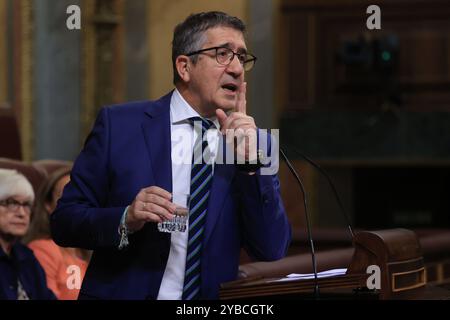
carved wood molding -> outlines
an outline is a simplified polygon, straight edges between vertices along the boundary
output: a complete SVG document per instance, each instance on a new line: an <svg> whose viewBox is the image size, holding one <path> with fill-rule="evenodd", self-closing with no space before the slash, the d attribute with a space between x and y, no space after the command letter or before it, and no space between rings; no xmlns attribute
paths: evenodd
<svg viewBox="0 0 450 320"><path fill-rule="evenodd" d="M9 68L7 62L8 57L7 46L7 42L8 36L1 36L0 39L0 107L1 109L3 104L8 100L8 85L7 87L8 72ZM6 1L0 1L0 35L7 35L9 30L7 24L7 9L8 9Z"/></svg>
<svg viewBox="0 0 450 320"><path fill-rule="evenodd" d="M32 60L33 52L33 25L32 0L19 0L13 2L13 47L12 49L13 55L12 59L13 63L13 67L11 71L14 74L12 103L16 116L18 120L21 134L22 156L24 161L29 161L33 159L33 90L32 82L33 72L33 64Z"/></svg>
<svg viewBox="0 0 450 320"><path fill-rule="evenodd" d="M83 0L83 8L82 15L83 26L82 30L83 34L82 53L83 60L82 99L83 103L81 117L82 125L82 142L90 130L97 114L101 107L121 102L124 96L124 60L123 56L124 46L124 25L123 21L124 7L124 0Z"/></svg>

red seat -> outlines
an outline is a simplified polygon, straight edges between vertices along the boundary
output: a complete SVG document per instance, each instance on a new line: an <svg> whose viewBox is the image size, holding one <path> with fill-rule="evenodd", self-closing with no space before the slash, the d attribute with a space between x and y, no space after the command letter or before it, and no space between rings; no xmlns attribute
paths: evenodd
<svg viewBox="0 0 450 320"><path fill-rule="evenodd" d="M20 135L17 123L14 115L8 113L4 113L0 108L0 157L22 160L21 144Z"/></svg>
<svg viewBox="0 0 450 320"><path fill-rule="evenodd" d="M29 180L33 187L36 195L41 185L45 180L48 174L43 170L30 164L17 160L10 159L6 158L0 158L0 168L9 169L14 169L21 173Z"/></svg>
<svg viewBox="0 0 450 320"><path fill-rule="evenodd" d="M73 164L73 163L69 161L59 160L49 159L45 159L43 160L38 160L33 162L32 165L37 168L46 172L49 177L53 172L54 172L60 169L65 168L71 168Z"/></svg>

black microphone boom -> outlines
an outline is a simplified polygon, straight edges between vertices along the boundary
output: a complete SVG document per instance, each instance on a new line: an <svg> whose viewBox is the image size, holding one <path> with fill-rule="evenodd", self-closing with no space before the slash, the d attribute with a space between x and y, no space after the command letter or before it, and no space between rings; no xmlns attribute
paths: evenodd
<svg viewBox="0 0 450 320"><path fill-rule="evenodd" d="M280 147L280 153L287 165L289 169L294 176L300 187L303 194L305 214L306 219L307 233L308 241L310 242L310 246L312 262L314 277L315 286L314 290L316 299L319 299L320 292L319 291L318 276L317 269L317 265L315 253L314 244L312 236L310 223L309 216L307 208L306 192L302 181L292 165L286 155Z"/></svg>
<svg viewBox="0 0 450 320"><path fill-rule="evenodd" d="M354 236L353 228L348 215L339 196L339 195L335 186L329 175L327 174L325 170L321 168L321 166L311 159L292 146L288 148L293 151L304 159L319 171L327 180L327 181L331 188L342 213L343 217L347 224L347 227L349 231L352 238L353 240Z"/></svg>

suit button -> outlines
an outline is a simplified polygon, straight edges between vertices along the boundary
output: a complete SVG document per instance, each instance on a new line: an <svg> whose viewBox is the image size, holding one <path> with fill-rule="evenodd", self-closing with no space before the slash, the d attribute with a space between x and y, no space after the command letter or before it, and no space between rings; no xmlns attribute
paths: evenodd
<svg viewBox="0 0 450 320"><path fill-rule="evenodd" d="M263 195L262 198L264 204L268 204L270 201L269 202L269 197L267 195Z"/></svg>

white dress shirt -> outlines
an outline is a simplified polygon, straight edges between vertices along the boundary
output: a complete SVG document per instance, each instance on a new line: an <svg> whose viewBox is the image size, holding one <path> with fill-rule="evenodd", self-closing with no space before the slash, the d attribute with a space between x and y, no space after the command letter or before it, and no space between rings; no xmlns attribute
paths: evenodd
<svg viewBox="0 0 450 320"><path fill-rule="evenodd" d="M173 202L178 205L187 207L187 202L190 192L190 188L191 170L193 147L198 135L188 118L200 116L185 100L175 88L171 98L170 109L171 137L172 179L172 188ZM171 233L171 244L169 256L157 299L160 300L180 300L182 296L184 281L186 257L188 237L188 226L185 232L175 232ZM220 132L217 130L209 130L207 137L208 142L212 155L212 159L216 158ZM218 121L215 117L210 119L215 124L216 128L220 129Z"/></svg>

